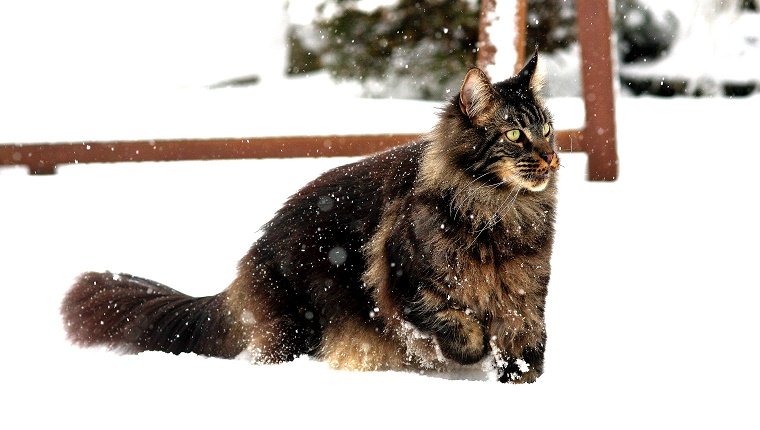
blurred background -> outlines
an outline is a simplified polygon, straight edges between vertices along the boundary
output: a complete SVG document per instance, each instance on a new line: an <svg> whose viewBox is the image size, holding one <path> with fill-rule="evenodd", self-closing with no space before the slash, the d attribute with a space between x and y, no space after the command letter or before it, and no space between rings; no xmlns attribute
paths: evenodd
<svg viewBox="0 0 760 430"><path fill-rule="evenodd" d="M413 1L360 2L335 0L322 3L314 20L309 23L295 23L289 26L289 44L288 73L293 74L325 69L338 78L364 81L367 92L374 95L435 99L455 84L462 71L475 62L480 1ZM668 96L681 95L697 96L708 95L742 96L754 92L760 75L760 17L756 0L700 0L692 1L632 0L614 0L613 4L615 43L619 65L619 77L624 94ZM555 96L580 96L578 51L576 20L588 18L576 16L574 0L528 0L527 33L526 47L531 52L536 45L546 56L549 94ZM362 9L362 3L373 5Z"/></svg>
<svg viewBox="0 0 760 430"><path fill-rule="evenodd" d="M263 2L223 0L213 2L165 0L155 1L30 0L0 2L0 95L37 93L50 94L121 89L216 88L275 84L283 79L313 77L312 85L343 85L344 90L361 96L440 100L456 89L465 70L476 62L480 1L474 0L284 0ZM688 96L745 96L756 91L760 77L760 18L757 0L613 0L614 40L618 62L617 75L623 95ZM527 45L531 51L535 45L546 55L547 90L551 96L576 96L580 94L578 45L576 39L576 12L573 0L528 0Z"/></svg>

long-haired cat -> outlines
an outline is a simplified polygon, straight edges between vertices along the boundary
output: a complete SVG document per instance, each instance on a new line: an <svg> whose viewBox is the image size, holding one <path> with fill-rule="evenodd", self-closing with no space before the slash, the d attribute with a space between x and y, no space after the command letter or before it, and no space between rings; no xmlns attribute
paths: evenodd
<svg viewBox="0 0 760 430"><path fill-rule="evenodd" d="M156 282L124 274L84 273L63 300L62 312L70 340L81 345L105 345L126 352L157 350L175 353L189 352L228 359L246 353L259 363L284 363L306 353L342 369L406 369L444 371L471 366L492 366L501 382L533 382L542 372L546 338L544 314L554 230L557 158L551 117L537 93L535 73L538 58L535 54L517 75L493 85L479 68L468 71L459 93L445 105L435 128L422 140L328 171L290 197L263 229L263 234L239 263L239 275L227 289L214 296L193 298Z"/></svg>

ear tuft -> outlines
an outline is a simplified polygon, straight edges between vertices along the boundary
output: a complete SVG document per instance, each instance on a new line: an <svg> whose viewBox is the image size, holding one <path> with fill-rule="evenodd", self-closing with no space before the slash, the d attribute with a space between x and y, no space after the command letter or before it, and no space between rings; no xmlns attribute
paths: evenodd
<svg viewBox="0 0 760 430"><path fill-rule="evenodd" d="M471 68L465 76L460 92L459 99L459 103L461 111L468 116L474 124L479 125L484 120L484 115L489 111L488 107L491 106L495 99L495 92L488 78L483 71L477 68Z"/></svg>
<svg viewBox="0 0 760 430"><path fill-rule="evenodd" d="M540 65L544 63L540 63L532 76L530 81L529 86L533 91L535 93L540 93L544 87L545 83L545 69Z"/></svg>
<svg viewBox="0 0 760 430"><path fill-rule="evenodd" d="M541 90L544 84L543 73L538 66L538 45L536 48L532 56L522 69L517 73L516 77L525 87L529 88L535 92L537 92Z"/></svg>

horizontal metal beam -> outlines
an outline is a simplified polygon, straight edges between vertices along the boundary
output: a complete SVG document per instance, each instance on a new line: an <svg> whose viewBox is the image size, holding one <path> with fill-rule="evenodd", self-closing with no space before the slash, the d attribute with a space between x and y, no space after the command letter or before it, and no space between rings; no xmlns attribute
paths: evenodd
<svg viewBox="0 0 760 430"><path fill-rule="evenodd" d="M53 174L60 165L84 163L102 163L152 161L211 160L314 157L364 156L422 138L421 134L385 134L381 135L353 135L231 138L217 139L188 139L98 142L19 144L0 145L0 166L26 165L32 174ZM583 134L580 130L558 131L557 144L561 151L583 151Z"/></svg>
<svg viewBox="0 0 760 430"><path fill-rule="evenodd" d="M418 134L387 134L385 135L358 135L230 138L126 141L63 143L0 145L0 165L27 165L32 174L53 174L58 165L84 163L104 163L138 161L216 160L233 159L345 156L359 156L379 151L420 138Z"/></svg>

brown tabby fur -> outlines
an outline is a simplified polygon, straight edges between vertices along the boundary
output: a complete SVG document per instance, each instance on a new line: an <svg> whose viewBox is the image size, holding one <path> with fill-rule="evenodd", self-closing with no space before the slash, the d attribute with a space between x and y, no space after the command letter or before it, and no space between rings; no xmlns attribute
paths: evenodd
<svg viewBox="0 0 760 430"><path fill-rule="evenodd" d="M223 292L215 296L194 299L155 282L124 274L88 273L82 275L63 300L62 311L70 339L81 345L103 344L125 351L159 350L175 353L188 352L230 358L246 352L255 362L278 363L306 353L344 369L424 369L444 371L475 365L495 368L501 382L532 382L542 373L545 342L544 305L549 280L558 160L556 156L551 118L535 92L536 55L518 75L493 86L478 68L468 72L459 95L444 106L439 123L425 139L326 172L290 198L263 229L263 235L240 262L238 278ZM507 130L520 130L520 139L508 140Z"/></svg>

